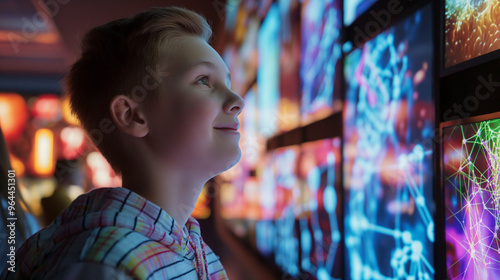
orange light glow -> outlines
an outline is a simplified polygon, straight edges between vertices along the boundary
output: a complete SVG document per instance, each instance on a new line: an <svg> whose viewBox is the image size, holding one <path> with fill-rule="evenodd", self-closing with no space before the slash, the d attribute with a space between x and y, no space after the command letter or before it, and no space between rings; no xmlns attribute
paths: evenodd
<svg viewBox="0 0 500 280"><path fill-rule="evenodd" d="M51 176L54 172L55 165L54 160L54 145L53 134L51 130L47 129L38 129L35 134L33 158L34 166L33 164L34 169L33 170L36 175L41 176Z"/></svg>
<svg viewBox="0 0 500 280"><path fill-rule="evenodd" d="M63 98L61 105L62 114L63 118L68 124L75 125L80 125L80 123L74 114L71 112L69 98L65 97L67 98Z"/></svg>
<svg viewBox="0 0 500 280"><path fill-rule="evenodd" d="M60 101L58 95L49 94L45 94L47 95L42 95L38 97L31 107L31 112L33 117L48 121L57 121L60 119L61 115Z"/></svg>
<svg viewBox="0 0 500 280"><path fill-rule="evenodd" d="M0 30L0 42L9 42L17 41L25 43L32 42L43 44L52 44L57 43L60 37L56 32L49 32L34 34L34 36L26 36L21 32L10 31Z"/></svg>
<svg viewBox="0 0 500 280"><path fill-rule="evenodd" d="M59 35L55 32L47 32L45 33L41 33L34 37L33 41L37 43L44 44L53 44L57 43L59 39Z"/></svg>
<svg viewBox="0 0 500 280"><path fill-rule="evenodd" d="M23 97L18 94L12 93L0 93L0 125L2 129L6 141L12 141L16 139L22 132L25 126L28 117L28 113L26 103Z"/></svg>
<svg viewBox="0 0 500 280"><path fill-rule="evenodd" d="M211 212L209 205L210 199L206 186L204 186L199 196L195 207L191 215L193 217L196 219L206 219L210 216Z"/></svg>
<svg viewBox="0 0 500 280"><path fill-rule="evenodd" d="M81 127L66 127L61 130L60 137L62 146L62 150L61 150L63 158L71 160L77 158L83 151L85 147L85 133Z"/></svg>
<svg viewBox="0 0 500 280"><path fill-rule="evenodd" d="M12 168L13 169L16 171L16 175L19 179L20 178L25 175L25 166L23 162L17 157L9 153L10 160Z"/></svg>
<svg viewBox="0 0 500 280"><path fill-rule="evenodd" d="M90 170L91 179L94 186L98 188L111 187L116 187L121 185L121 180L114 172L110 165L101 153L97 152L92 152L87 155L86 163Z"/></svg>

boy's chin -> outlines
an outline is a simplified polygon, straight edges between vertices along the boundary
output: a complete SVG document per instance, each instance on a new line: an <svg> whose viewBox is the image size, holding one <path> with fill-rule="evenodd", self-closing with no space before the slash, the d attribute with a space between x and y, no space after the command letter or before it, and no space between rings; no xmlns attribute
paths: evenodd
<svg viewBox="0 0 500 280"><path fill-rule="evenodd" d="M212 166L212 168L209 172L210 179L230 169L234 166L240 161L241 157L241 153L239 153L238 156L236 156L230 160L228 160L221 164L220 167L215 170L214 166Z"/></svg>

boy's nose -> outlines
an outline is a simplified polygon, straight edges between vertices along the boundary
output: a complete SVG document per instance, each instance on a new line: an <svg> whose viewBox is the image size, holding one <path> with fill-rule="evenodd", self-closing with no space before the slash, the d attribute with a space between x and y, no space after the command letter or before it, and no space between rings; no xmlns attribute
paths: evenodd
<svg viewBox="0 0 500 280"><path fill-rule="evenodd" d="M228 113L236 113L236 115L239 115L244 107L245 103L244 99L242 97L235 93L231 91L230 92L230 97L227 102L226 104L227 109L226 107Z"/></svg>

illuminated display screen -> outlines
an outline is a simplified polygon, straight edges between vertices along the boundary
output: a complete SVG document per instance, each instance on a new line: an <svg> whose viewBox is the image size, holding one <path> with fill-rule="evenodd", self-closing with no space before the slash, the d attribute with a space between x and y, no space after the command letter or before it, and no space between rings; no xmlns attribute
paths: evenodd
<svg viewBox="0 0 500 280"><path fill-rule="evenodd" d="M275 2L270 8L267 15L262 24L258 36L258 48L259 58L258 56L259 65L257 73L257 83L259 91L258 105L259 111L259 130L260 134L267 138L273 136L277 131L279 119L277 113L280 96L279 89L279 63L280 37L279 33L280 25L280 17L279 8Z"/></svg>
<svg viewBox="0 0 500 280"><path fill-rule="evenodd" d="M289 0L285 1L278 1L280 9L281 22L280 27L280 54L279 58L280 64L280 80L279 85L280 89L279 112L279 129L281 132L293 129L300 125L300 84L300 48L301 44L300 35L300 5L299 0Z"/></svg>
<svg viewBox="0 0 500 280"><path fill-rule="evenodd" d="M500 159L500 119L496 119L443 128L443 172L445 199L445 222L447 277L451 279L500 279L500 189L499 185Z"/></svg>
<svg viewBox="0 0 500 280"><path fill-rule="evenodd" d="M339 221L341 206L339 199L341 195L340 173L341 165L341 138L333 138L312 142L301 145L301 152L299 164L299 177L303 185L301 196L304 202L301 218L299 219L301 263L302 270L312 275L317 279L340 279L342 267L340 250L338 249L341 239L341 233L339 229Z"/></svg>
<svg viewBox="0 0 500 280"><path fill-rule="evenodd" d="M291 275L296 275L299 273L298 250L298 241L297 232L295 228L295 221L301 204L300 187L297 175L297 161L299 154L299 150L297 146L293 146L274 150L267 158L264 162L260 171L261 186L260 184L261 219L256 222L255 234L257 248L263 255L272 257L274 261L282 270Z"/></svg>
<svg viewBox="0 0 500 280"><path fill-rule="evenodd" d="M370 8L377 0L345 0L344 3L344 23L346 26L350 25L353 21Z"/></svg>
<svg viewBox="0 0 500 280"><path fill-rule="evenodd" d="M491 52L500 49L500 2L496 0L446 0L445 5L445 68Z"/></svg>
<svg viewBox="0 0 500 280"><path fill-rule="evenodd" d="M300 76L302 83L301 114L303 119L302 123L306 124L325 117L332 113L333 110L341 110L340 91L335 91L337 78L337 70L342 71L336 67L341 56L341 49L339 41L341 25L340 0L309 0L303 2L302 11L302 47Z"/></svg>
<svg viewBox="0 0 500 280"><path fill-rule="evenodd" d="M433 254L434 239L432 165L433 151L431 141L434 124L434 107L432 93L432 41L431 6L429 5L366 43L363 47L346 56L344 70L346 85L346 101L344 113L344 175L345 215L344 219L347 279L432 279L434 275Z"/></svg>
<svg viewBox="0 0 500 280"><path fill-rule="evenodd" d="M338 248L341 240L341 233L339 227L340 207L338 199L341 189L340 180L341 142L340 138L321 140L275 150L266 157L263 163L260 175L261 213L260 220L256 222L255 232L257 249L265 256L269 257L287 274L292 277L308 277L305 279L341 279L341 252Z"/></svg>

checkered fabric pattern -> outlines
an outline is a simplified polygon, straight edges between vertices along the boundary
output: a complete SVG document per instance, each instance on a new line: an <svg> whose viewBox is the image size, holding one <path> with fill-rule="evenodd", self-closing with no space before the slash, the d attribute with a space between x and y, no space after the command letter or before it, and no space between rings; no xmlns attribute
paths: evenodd
<svg viewBox="0 0 500 280"><path fill-rule="evenodd" d="M202 239L199 224L194 218L190 217L185 226L181 226L161 208L130 190L123 188L101 188L80 196L49 225L29 238L17 251L17 269L15 274L4 269L1 279L72 279L77 267L81 279L99 279L97 275L109 275L119 273L126 276L117 279L146 279L150 280L161 279L188 279L211 280L228 279L225 271L218 258ZM98 265L99 269L94 269Z"/></svg>

